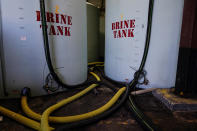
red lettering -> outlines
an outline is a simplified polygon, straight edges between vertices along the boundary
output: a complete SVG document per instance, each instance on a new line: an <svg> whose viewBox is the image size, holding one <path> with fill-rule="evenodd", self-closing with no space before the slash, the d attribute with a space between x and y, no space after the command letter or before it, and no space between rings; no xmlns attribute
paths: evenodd
<svg viewBox="0 0 197 131"><path fill-rule="evenodd" d="M50 30L49 35L56 35L55 28L52 24Z"/></svg>
<svg viewBox="0 0 197 131"><path fill-rule="evenodd" d="M36 15L37 17L36 21L41 21L41 16L40 11L36 11Z"/></svg>
<svg viewBox="0 0 197 131"><path fill-rule="evenodd" d="M129 29L128 32L128 37L134 37L134 29Z"/></svg>
<svg viewBox="0 0 197 131"><path fill-rule="evenodd" d="M119 26L119 22L116 22L116 29L120 29Z"/></svg>
<svg viewBox="0 0 197 131"><path fill-rule="evenodd" d="M69 16L61 14L54 14L50 12L46 12L46 21L49 22L54 23L58 23L72 25L72 16ZM40 11L36 11L36 21L41 21L41 12Z"/></svg>
<svg viewBox="0 0 197 131"><path fill-rule="evenodd" d="M124 22L124 28L129 28L129 20L125 21Z"/></svg>
<svg viewBox="0 0 197 131"><path fill-rule="evenodd" d="M124 28L123 27L123 21L121 21L120 24L120 29Z"/></svg>
<svg viewBox="0 0 197 131"><path fill-rule="evenodd" d="M126 30L122 30L122 37L127 37L127 28Z"/></svg>
<svg viewBox="0 0 197 131"><path fill-rule="evenodd" d="M112 23L112 30L116 29L115 28L115 23Z"/></svg>
<svg viewBox="0 0 197 131"><path fill-rule="evenodd" d="M134 21L134 19L132 20L126 20L113 23L112 24L112 29L114 38L123 38L130 37L134 37L135 19Z"/></svg>
<svg viewBox="0 0 197 131"><path fill-rule="evenodd" d="M113 31L114 37L115 39L116 37L116 35L117 31Z"/></svg>
<svg viewBox="0 0 197 131"><path fill-rule="evenodd" d="M118 30L118 38L121 38L121 32L122 31Z"/></svg>
<svg viewBox="0 0 197 131"><path fill-rule="evenodd" d="M61 24L66 24L66 17L68 16L64 15L61 15Z"/></svg>
<svg viewBox="0 0 197 131"><path fill-rule="evenodd" d="M135 28L135 20L130 20L130 28Z"/></svg>
<svg viewBox="0 0 197 131"><path fill-rule="evenodd" d="M55 14L56 16L56 23L59 23L59 14Z"/></svg>
<svg viewBox="0 0 197 131"><path fill-rule="evenodd" d="M65 29L65 36L71 36L70 29L70 27L64 27Z"/></svg>
<svg viewBox="0 0 197 131"><path fill-rule="evenodd" d="M63 24L72 25L72 16L69 16L61 14L55 14L54 12L54 14L50 12L46 12L46 21L51 23L55 23L59 24L57 23ZM71 27L65 27L60 25L56 26L57 25L52 25L50 24L49 28L47 24L46 27L47 25L47 30L49 35L56 35L67 36L71 36ZM42 20L41 13L40 11L36 11L36 21L40 21ZM40 25L40 28L42 28L42 25Z"/></svg>
<svg viewBox="0 0 197 131"><path fill-rule="evenodd" d="M70 16L68 16L68 25L72 25L72 17Z"/></svg>
<svg viewBox="0 0 197 131"><path fill-rule="evenodd" d="M63 26L57 26L57 35L60 35L58 34L63 35Z"/></svg>
<svg viewBox="0 0 197 131"><path fill-rule="evenodd" d="M53 13L47 12L46 18L47 16L47 22L51 22L54 23L55 22L53 17Z"/></svg>

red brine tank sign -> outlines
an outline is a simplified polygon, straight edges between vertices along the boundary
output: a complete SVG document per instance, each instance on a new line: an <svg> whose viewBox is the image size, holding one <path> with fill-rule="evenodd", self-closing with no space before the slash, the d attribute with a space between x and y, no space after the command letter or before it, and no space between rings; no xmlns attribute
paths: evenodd
<svg viewBox="0 0 197 131"><path fill-rule="evenodd" d="M112 23L112 27L113 35L114 38L129 38L129 37L133 38L134 36L135 23L135 19L131 19L133 20L126 20Z"/></svg>
<svg viewBox="0 0 197 131"><path fill-rule="evenodd" d="M60 14L48 12L46 12L46 20L47 22L59 24L60 25L53 25L47 26L48 32L49 35L64 36L69 36L67 37L71 36L71 32L72 20L72 16L69 16L64 14ZM41 21L41 13L40 11L36 11L36 21ZM40 28L42 28L42 25L40 25Z"/></svg>

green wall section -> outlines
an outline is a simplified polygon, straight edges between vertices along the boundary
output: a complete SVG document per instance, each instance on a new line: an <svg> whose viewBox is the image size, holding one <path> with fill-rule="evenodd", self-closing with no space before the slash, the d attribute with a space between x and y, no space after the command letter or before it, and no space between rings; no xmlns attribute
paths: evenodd
<svg viewBox="0 0 197 131"><path fill-rule="evenodd" d="M105 49L104 51L105 47L105 16L103 15L101 16L100 17L99 32L99 44L100 42L99 47L99 54L100 58L103 58L104 60Z"/></svg>
<svg viewBox="0 0 197 131"><path fill-rule="evenodd" d="M88 62L98 61L99 59L99 9L96 7L90 4L87 4L87 40L88 44L87 42L88 48Z"/></svg>

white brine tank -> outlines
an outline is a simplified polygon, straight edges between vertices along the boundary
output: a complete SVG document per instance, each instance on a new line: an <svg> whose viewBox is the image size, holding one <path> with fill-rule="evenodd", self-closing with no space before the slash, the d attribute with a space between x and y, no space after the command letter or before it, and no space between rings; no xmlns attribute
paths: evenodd
<svg viewBox="0 0 197 131"><path fill-rule="evenodd" d="M149 0L106 0L106 29L105 64L105 72L107 76L113 80L121 82L130 82L133 78L134 73L138 70L142 59L146 38L148 16ZM175 84L177 66L179 45L180 39L182 20L183 10L184 4L184 0L155 0L154 5L153 17L151 37L150 44L149 52L145 68L147 72L146 76L149 81L149 84L143 87L147 88L148 87L166 88L173 87Z"/></svg>
<svg viewBox="0 0 197 131"><path fill-rule="evenodd" d="M42 87L45 83L45 79L48 74L48 67L46 63L43 42L40 8L40 0L0 0L1 9L1 25L2 29L1 34L1 55L2 73L3 78L5 78L3 84L0 88L0 97L6 97L4 92L8 92L8 97L17 97L20 95L20 91L23 87L27 87L31 88L32 94L34 96L46 94ZM68 85L77 85L86 81L87 77L87 24L86 4L86 0L46 0L46 18L48 27L49 43L50 45L52 62L56 72L62 81Z"/></svg>

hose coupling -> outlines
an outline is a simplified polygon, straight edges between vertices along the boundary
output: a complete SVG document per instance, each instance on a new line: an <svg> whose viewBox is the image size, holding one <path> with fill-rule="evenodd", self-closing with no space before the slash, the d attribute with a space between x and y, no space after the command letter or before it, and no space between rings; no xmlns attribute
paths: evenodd
<svg viewBox="0 0 197 131"><path fill-rule="evenodd" d="M31 96L31 89L27 87L24 87L21 91L21 96L29 96L27 97Z"/></svg>
<svg viewBox="0 0 197 131"><path fill-rule="evenodd" d="M135 72L134 75L134 80L137 82L139 82L137 83L142 85L143 84L147 85L149 82L146 78L146 76L147 72L143 70L139 70ZM142 81L142 79L143 79L143 80Z"/></svg>

